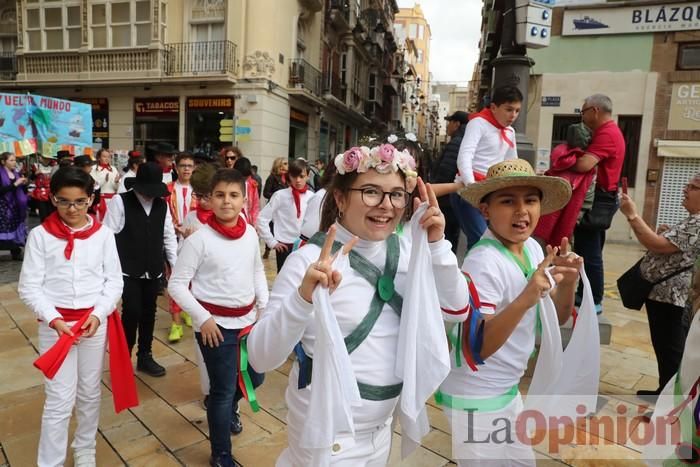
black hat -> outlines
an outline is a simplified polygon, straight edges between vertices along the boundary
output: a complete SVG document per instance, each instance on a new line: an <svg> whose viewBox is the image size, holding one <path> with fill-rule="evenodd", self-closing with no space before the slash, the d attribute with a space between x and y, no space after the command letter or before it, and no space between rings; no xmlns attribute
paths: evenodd
<svg viewBox="0 0 700 467"><path fill-rule="evenodd" d="M84 167L97 164L97 161L93 160L89 155L78 155L80 156L75 156L73 159L74 165L78 167Z"/></svg>
<svg viewBox="0 0 700 467"><path fill-rule="evenodd" d="M454 113L450 115L445 117L445 120L450 121L457 121L461 123L459 124L464 124L468 122L468 113L463 111L455 111Z"/></svg>
<svg viewBox="0 0 700 467"><path fill-rule="evenodd" d="M136 176L125 179L125 188L132 189L136 192L144 196L154 198L163 197L168 194L167 186L162 182L163 172L161 168L157 163L149 161L139 166Z"/></svg>
<svg viewBox="0 0 700 467"><path fill-rule="evenodd" d="M67 150L59 150L56 155L57 159L70 158L71 156L70 152Z"/></svg>
<svg viewBox="0 0 700 467"><path fill-rule="evenodd" d="M156 144L148 147L149 150L153 152L154 155L162 154L173 155L177 155L178 151L172 144L165 142L159 142Z"/></svg>

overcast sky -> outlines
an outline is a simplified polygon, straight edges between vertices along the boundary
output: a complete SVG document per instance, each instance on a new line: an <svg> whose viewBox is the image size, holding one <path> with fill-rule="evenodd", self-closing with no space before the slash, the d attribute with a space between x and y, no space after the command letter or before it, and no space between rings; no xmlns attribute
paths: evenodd
<svg viewBox="0 0 700 467"><path fill-rule="evenodd" d="M471 78L474 63L477 61L479 53L478 44L480 36L480 29L482 0L398 0L399 7L408 8L419 2L431 29L432 37L430 52L430 68L434 81L460 82L464 87Z"/></svg>

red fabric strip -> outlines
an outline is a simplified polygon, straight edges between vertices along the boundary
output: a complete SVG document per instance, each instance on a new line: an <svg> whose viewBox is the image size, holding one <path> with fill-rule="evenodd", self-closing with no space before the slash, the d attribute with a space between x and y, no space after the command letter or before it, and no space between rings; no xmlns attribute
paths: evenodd
<svg viewBox="0 0 700 467"><path fill-rule="evenodd" d="M199 300L197 301L208 311L212 314L217 316L228 317L240 317L245 315L249 313L255 306L255 301L248 305L241 307L234 308L232 307L227 307L206 302Z"/></svg>
<svg viewBox="0 0 700 467"><path fill-rule="evenodd" d="M308 189L308 185L303 185L305 186L301 189L297 189L294 187L289 187L291 188L295 204L296 210L296 217L299 218L301 217L301 194L305 193Z"/></svg>
<svg viewBox="0 0 700 467"><path fill-rule="evenodd" d="M460 310L452 310L444 308L441 307L441 310L446 313L450 315L460 315L465 313L469 311L469 305L466 306L466 307Z"/></svg>
<svg viewBox="0 0 700 467"><path fill-rule="evenodd" d="M67 240L67 244L64 250L64 254L66 259L70 260L74 246L74 239L78 239L82 240L90 237L101 228L101 224L93 216L93 225L88 229L76 232L73 231L61 221L57 211L55 211L47 217L42 224L42 225L47 232L57 238L63 240Z"/></svg>
<svg viewBox="0 0 700 467"><path fill-rule="evenodd" d="M218 233L225 237L229 239L235 240L240 238L246 232L247 226L246 222L241 215L238 216L236 225L232 227L221 224L215 216L210 215L207 224L210 227Z"/></svg>
<svg viewBox="0 0 700 467"><path fill-rule="evenodd" d="M495 127L500 130L500 134L501 138L509 147L513 148L514 144L512 140L508 138L508 133L507 128L500 124L496 119L492 111L489 107L486 107L476 114L475 114L473 118L481 117L487 121Z"/></svg>

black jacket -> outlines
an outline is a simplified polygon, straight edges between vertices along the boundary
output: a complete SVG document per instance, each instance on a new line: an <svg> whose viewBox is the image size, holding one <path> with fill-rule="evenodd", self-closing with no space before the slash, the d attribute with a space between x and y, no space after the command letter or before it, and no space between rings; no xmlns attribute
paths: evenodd
<svg viewBox="0 0 700 467"><path fill-rule="evenodd" d="M276 175L270 174L266 180L263 190L263 196L269 200L276 191L286 188L287 184L282 181L281 177Z"/></svg>
<svg viewBox="0 0 700 467"><path fill-rule="evenodd" d="M440 158L433 168L431 182L436 183L450 183L454 182L457 172L457 159L459 150L466 128L466 124L462 124L446 145Z"/></svg>

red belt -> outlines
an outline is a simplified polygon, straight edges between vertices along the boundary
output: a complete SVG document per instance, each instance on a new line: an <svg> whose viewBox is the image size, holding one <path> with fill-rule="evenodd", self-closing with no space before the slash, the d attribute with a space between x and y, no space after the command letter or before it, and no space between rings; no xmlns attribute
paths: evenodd
<svg viewBox="0 0 700 467"><path fill-rule="evenodd" d="M228 317L241 317L249 313L255 307L256 301L254 300L251 304L241 307L232 308L214 304L198 300L199 303L208 311L212 314L217 316Z"/></svg>
<svg viewBox="0 0 700 467"><path fill-rule="evenodd" d="M109 315L106 325L109 350L109 362L114 409L118 413L125 409L138 406L138 397L133 370L125 336L119 313L116 310ZM56 343L48 350L34 361L34 366L40 370L47 378L52 379L61 367L73 344L85 332L81 328L89 317L94 307L82 309L68 309L56 307L56 309L62 316L65 321L78 321L70 328L74 335L62 334Z"/></svg>

